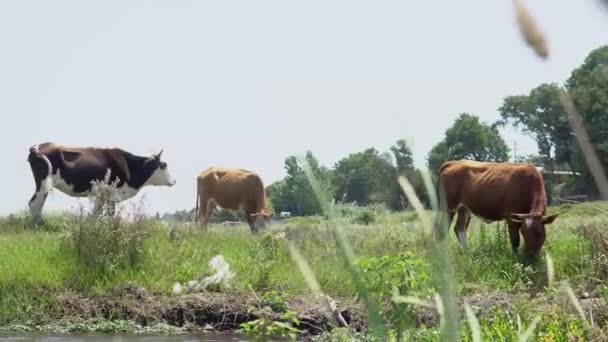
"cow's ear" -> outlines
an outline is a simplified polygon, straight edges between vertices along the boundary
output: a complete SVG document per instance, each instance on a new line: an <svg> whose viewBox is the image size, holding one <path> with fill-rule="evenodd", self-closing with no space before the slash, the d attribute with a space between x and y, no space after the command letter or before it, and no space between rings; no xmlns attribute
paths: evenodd
<svg viewBox="0 0 608 342"><path fill-rule="evenodd" d="M559 213L558 213L551 215L544 218L543 219L543 224L551 224L559 215Z"/></svg>

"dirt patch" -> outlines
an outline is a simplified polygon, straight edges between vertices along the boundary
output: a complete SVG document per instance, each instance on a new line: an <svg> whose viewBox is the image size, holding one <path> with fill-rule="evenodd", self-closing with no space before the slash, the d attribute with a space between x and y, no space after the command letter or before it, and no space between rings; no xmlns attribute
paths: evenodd
<svg viewBox="0 0 608 342"><path fill-rule="evenodd" d="M131 320L143 326L159 323L166 323L174 326L185 327L191 331L200 330L233 331L239 329L241 324L259 318L251 308L259 307L259 300L252 294L236 292L232 293L209 292L189 294L171 297L150 295L145 289L134 286L128 286L109 294L92 298L73 293L65 293L59 296L59 304L61 308L56 314L57 318L93 318L110 320L119 319ZM287 301L288 308L296 312L300 323L300 328L311 334L318 334L331 329L332 325L330 319L326 316L322 302L311 296L299 296ZM337 301L338 309L350 327L358 331L365 330L365 317L362 307L356 303ZM272 319L280 321L280 313L272 313Z"/></svg>
<svg viewBox="0 0 608 342"><path fill-rule="evenodd" d="M144 327L160 323L182 328L188 331L196 331L205 330L221 332L231 332L240 328L240 324L259 318L251 308L259 307L259 299L251 293L233 292L210 292L172 296L165 296L150 294L145 289L134 286L128 286L102 296L87 297L74 293L64 293L58 297L57 310L54 318L63 320L72 318L79 319L130 320ZM526 294L515 295L503 292L477 294L458 298L457 305L463 320L464 300L471 306L479 319L493 317L497 309L514 312L519 305L525 305L526 311L531 314L543 312L556 305L575 314L576 310L567 297L559 294L531 297ZM310 334L318 334L332 329L334 325L325 313L325 303L311 295L301 295L287 301L288 308L296 312L301 323L299 328ZM337 306L342 316L354 331L365 331L367 318L362 304L346 300L337 300ZM608 305L603 298L595 296L578 299L588 320L591 316L596 325L603 326L608 322ZM439 316L432 300L426 306L418 307L417 326L437 327L439 323ZM272 319L280 321L280 313L272 313Z"/></svg>

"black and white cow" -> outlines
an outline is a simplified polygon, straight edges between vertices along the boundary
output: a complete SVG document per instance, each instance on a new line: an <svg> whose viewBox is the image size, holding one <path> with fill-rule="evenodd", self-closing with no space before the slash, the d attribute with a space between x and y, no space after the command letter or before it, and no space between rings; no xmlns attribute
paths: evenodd
<svg viewBox="0 0 608 342"><path fill-rule="evenodd" d="M92 187L92 181L103 181L106 174L110 171L110 182L114 182L118 178L117 187L119 191L119 201L123 201L133 197L145 186L167 186L172 187L176 182L169 172L166 163L160 159L163 150L151 156L139 156L118 148L76 147L71 147L48 142L32 146L29 150L28 161L32 171L36 187L36 191L28 203L33 224L37 224L41 219L42 208L50 191L55 188L72 197L88 197Z"/></svg>

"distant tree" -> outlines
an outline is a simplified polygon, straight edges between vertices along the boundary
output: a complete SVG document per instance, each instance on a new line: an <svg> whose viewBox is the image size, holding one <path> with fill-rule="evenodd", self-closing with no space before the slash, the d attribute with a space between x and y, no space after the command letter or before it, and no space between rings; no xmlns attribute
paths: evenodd
<svg viewBox="0 0 608 342"><path fill-rule="evenodd" d="M573 148L573 133L566 114L559 100L559 87L554 83L541 85L531 90L530 95L507 96L499 109L501 119L497 121L497 125L503 126L509 124L516 127L536 141L538 148L539 154L543 159L542 164L552 173L557 164L571 164L571 155Z"/></svg>
<svg viewBox="0 0 608 342"><path fill-rule="evenodd" d="M266 189L267 196L271 207L272 207L275 212L290 211L290 204L294 201L292 193L288 191L287 185L285 179L283 179L270 184Z"/></svg>
<svg viewBox="0 0 608 342"><path fill-rule="evenodd" d="M286 157L284 166L287 174L283 180L271 184L267 189L270 203L275 212L288 211L295 215L312 215L321 213L321 206L318 198L317 198L301 164L295 156ZM331 173L329 169L320 165L318 161L310 151L307 152L304 158L310 164L314 177L319 183L323 191L329 194L334 193L331 184Z"/></svg>
<svg viewBox="0 0 608 342"><path fill-rule="evenodd" d="M573 99L578 113L582 116L587 132L605 172L608 171L608 44L592 50L587 56L581 66L573 70L565 85L566 89ZM573 144L573 169L582 172L584 180L595 188L584 158L577 144Z"/></svg>
<svg viewBox="0 0 608 342"><path fill-rule="evenodd" d="M333 182L335 190L335 199L338 200L344 199L345 202L355 202L360 205L367 205L371 203L386 203L390 206L397 206L399 203L399 199L396 168L392 165L391 155L388 153L381 153L374 148L369 148L364 151L351 154L337 162L334 167L333 178Z"/></svg>
<svg viewBox="0 0 608 342"><path fill-rule="evenodd" d="M535 154L531 154L527 155L523 155L515 157L515 162L520 163L527 163L532 164L536 166L544 167L545 165L545 158L542 156Z"/></svg>
<svg viewBox="0 0 608 342"><path fill-rule="evenodd" d="M500 135L497 128L481 122L477 116L467 113L460 114L451 127L446 130L444 139L432 148L427 157L427 163L432 172L436 173L439 168L444 161L458 159L468 159L480 161L490 161L503 162L508 160L508 147Z"/></svg>
<svg viewBox="0 0 608 342"><path fill-rule="evenodd" d="M405 139L399 139L390 149L395 159L396 165L397 172L401 172L415 168L414 167L413 154Z"/></svg>
<svg viewBox="0 0 608 342"><path fill-rule="evenodd" d="M390 149L395 159L396 169L398 175L403 176L411 183L418 197L425 206L429 206L429 197L425 186L423 180L421 172L414 165L413 154L405 139L399 139ZM398 197L400 203L393 203L392 208L399 207L408 202L407 197L399 184L396 189Z"/></svg>

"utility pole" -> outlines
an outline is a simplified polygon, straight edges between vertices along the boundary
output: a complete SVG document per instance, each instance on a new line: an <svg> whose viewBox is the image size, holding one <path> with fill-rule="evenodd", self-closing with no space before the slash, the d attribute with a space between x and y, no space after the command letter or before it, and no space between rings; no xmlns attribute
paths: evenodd
<svg viewBox="0 0 608 342"><path fill-rule="evenodd" d="M513 146L514 146L513 149L513 162L516 162L516 157L517 149L516 142L514 139Z"/></svg>

